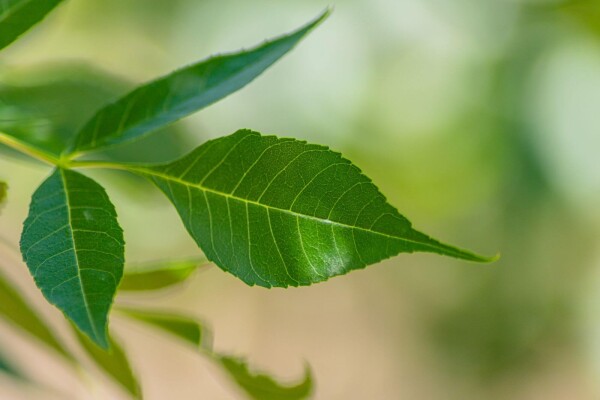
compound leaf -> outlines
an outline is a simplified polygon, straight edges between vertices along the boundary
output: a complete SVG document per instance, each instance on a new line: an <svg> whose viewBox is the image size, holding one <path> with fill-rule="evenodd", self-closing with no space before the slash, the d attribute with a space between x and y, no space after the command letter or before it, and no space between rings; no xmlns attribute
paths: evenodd
<svg viewBox="0 0 600 400"><path fill-rule="evenodd" d="M22 34L45 17L49 12L59 4L63 0L4 0L0 2L0 49L4 48L14 41Z"/></svg>
<svg viewBox="0 0 600 400"><path fill-rule="evenodd" d="M124 243L122 230L118 223L115 210L103 188L93 180L71 170L57 169L34 193L21 239L21 252L36 283L48 301L56 306L86 334L103 348L108 346L107 332L108 314L118 285L122 277L124 260Z"/></svg>
<svg viewBox="0 0 600 400"><path fill-rule="evenodd" d="M492 260L442 243L413 229L410 222L389 204L373 183L353 164L328 148L293 139L280 139L274 136L263 136L253 131L241 130L232 135L207 142L182 159L166 165L143 167L125 166L131 170L147 176L164 192L175 206L190 234L211 261L251 285L286 287L312 284L377 262L403 252L425 251L480 262Z"/></svg>
<svg viewBox="0 0 600 400"><path fill-rule="evenodd" d="M142 399L141 389L136 377L133 372L126 354L119 344L111 337L108 338L110 349L106 350L100 348L86 336L81 334L76 328L75 330L76 334L82 346L94 361L100 368L117 382L129 393L136 399Z"/></svg>
<svg viewBox="0 0 600 400"><path fill-rule="evenodd" d="M60 343L54 334L48 326L29 305L17 290L15 290L13 284L0 275L0 315L9 322L32 335L49 347L56 351L67 359L72 361L72 357Z"/></svg>
<svg viewBox="0 0 600 400"><path fill-rule="evenodd" d="M269 376L263 373L255 373L251 372L246 361L240 358L229 356L218 356L218 359L225 370L252 400L300 400L309 398L313 390L312 376L310 368L306 365L303 381L295 385L290 386L282 385Z"/></svg>
<svg viewBox="0 0 600 400"><path fill-rule="evenodd" d="M265 43L251 50L216 56L184 68L134 90L124 97L98 111L83 127L76 138L71 150L76 154L130 141L180 119L213 103L244 87L293 48L303 37L320 23L330 13L327 11L318 18L296 31Z"/></svg>
<svg viewBox="0 0 600 400"><path fill-rule="evenodd" d="M208 262L205 260L180 260L178 261L173 261L155 262L135 268L126 269L120 286L118 291L148 291L161 289L176 285L185 281L198 269L199 265Z"/></svg>

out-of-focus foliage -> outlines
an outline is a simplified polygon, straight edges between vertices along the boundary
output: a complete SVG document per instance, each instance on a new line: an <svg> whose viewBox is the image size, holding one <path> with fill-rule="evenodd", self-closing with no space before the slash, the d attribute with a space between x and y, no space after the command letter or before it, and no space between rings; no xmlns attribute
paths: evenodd
<svg viewBox="0 0 600 400"><path fill-rule="evenodd" d="M195 260L181 260L163 261L147 263L143 265L128 266L119 287L119 291L129 292L150 291L167 288L181 283L188 279L200 266L209 262L205 259L199 259Z"/></svg>
<svg viewBox="0 0 600 400"><path fill-rule="evenodd" d="M235 357L229 356L220 356L219 360L226 370L233 378L237 383L252 400L301 400L309 398L312 393L312 380L310 368L305 369L303 381L297 384L286 386L277 382L271 377L262 373L257 373L250 371L248 364L245 360Z"/></svg>
<svg viewBox="0 0 600 400"><path fill-rule="evenodd" d="M312 41L298 50L307 56L284 62L256 85L185 123L196 144L244 126L270 133L281 132L338 148L377 181L391 203L406 211L419 226L490 252L501 251L503 258L491 268L441 264L429 257L399 258L330 286L326 295L317 287L289 292L241 292L232 279L214 280L210 269L170 291L173 301L157 291L145 295L159 306L179 306L185 301L197 301L195 311L214 321L220 348L233 352L249 350L262 357L271 370L283 375L289 366L288 349L313 363L320 396L327 399L404 398L554 400L598 398L600 391L596 377L600 370L600 325L598 315L600 227L597 150L599 74L598 2L594 0L441 1L437 0L346 0L335 3L336 13ZM11 65L11 76L41 61L83 58L132 81L142 81L222 48L236 48L301 21L326 2L255 2L110 0L65 3L61 34L48 35L56 26L40 26L3 52L3 69ZM153 195L143 216L122 201L124 217L132 236L145 238L145 246L132 247L131 259L163 258L166 248L179 258L194 254L182 231L158 216L167 206ZM172 363L178 357L160 349L154 353L164 367L157 371L141 371L144 380L178 379ZM0 225L7 236L18 234L21 225L6 218L21 211L11 199L23 196L11 181L11 194ZM128 92L133 86L127 82L84 113L77 112L73 132L101 105ZM304 313L301 323L286 317L291 309L303 310L308 302L319 305ZM193 388L217 398L221 392L202 381ZM169 161L193 148L180 141ZM137 186L123 185L120 190L139 196ZM184 396L181 380L168 389ZM0 177L6 181L9 168L4 162ZM39 177L21 169L23 180ZM158 384L148 390L164 397ZM74 69L69 74L74 78L85 72Z"/></svg>
<svg viewBox="0 0 600 400"><path fill-rule="evenodd" d="M40 318L37 314L26 302L13 284L0 275L0 316L5 320L28 333L59 353L70 361L71 357L46 324Z"/></svg>
<svg viewBox="0 0 600 400"><path fill-rule="evenodd" d="M128 392L136 399L142 399L142 394L140 386L133 372L126 354L119 343L115 341L113 337L109 337L109 350L107 351L98 347L96 343L91 341L87 336L83 334L76 328L74 328L75 333L81 344L87 353L104 372L113 378Z"/></svg>

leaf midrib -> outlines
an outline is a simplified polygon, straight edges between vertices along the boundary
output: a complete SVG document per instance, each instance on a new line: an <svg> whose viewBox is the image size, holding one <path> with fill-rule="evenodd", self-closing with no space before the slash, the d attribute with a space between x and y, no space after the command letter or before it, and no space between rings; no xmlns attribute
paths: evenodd
<svg viewBox="0 0 600 400"><path fill-rule="evenodd" d="M151 169L135 166L121 165L119 169L125 169L147 175L153 176L189 187L195 188L203 191L244 203L251 204L265 208L268 210L273 210L285 213L293 216L338 226L344 228L353 229L385 237L389 239L402 241L408 243L424 246L446 253L453 253L460 258L470 257L474 259L479 259L481 258L470 253L457 251L450 246L436 246L429 243L413 240L406 238L392 235L382 232L357 226L350 225L342 222L331 220L325 220L317 217L299 213L294 211L272 206L255 201L246 199L206 187L199 184L195 184Z"/></svg>
<svg viewBox="0 0 600 400"><path fill-rule="evenodd" d="M67 207L68 213L68 225L70 229L70 234L73 247L73 251L75 256L77 275L84 305L86 312L87 317L95 337L96 338L100 337L98 333L97 328L92 318L83 283L81 273L79 259L76 247L76 244L74 236L74 230L72 222L72 212L70 204L69 193L67 182L65 175L65 171L63 169L59 169L63 186L65 193L65 199Z"/></svg>

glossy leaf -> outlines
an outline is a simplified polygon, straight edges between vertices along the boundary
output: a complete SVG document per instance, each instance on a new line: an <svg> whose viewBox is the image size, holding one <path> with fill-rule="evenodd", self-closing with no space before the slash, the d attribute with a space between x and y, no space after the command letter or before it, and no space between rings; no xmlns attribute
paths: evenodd
<svg viewBox="0 0 600 400"><path fill-rule="evenodd" d="M87 337L75 329L76 334L82 346L99 367L117 382L129 393L136 399L142 399L141 389L136 377L133 372L126 354L118 343L111 337L109 337L110 350L105 350L99 347Z"/></svg>
<svg viewBox="0 0 600 400"><path fill-rule="evenodd" d="M372 264L403 252L431 252L479 262L491 260L439 242L413 229L410 222L389 204L373 183L353 164L328 148L292 139L281 139L243 130L232 135L207 142L182 159L169 164L151 167L128 166L133 171L146 175L169 197L179 213L188 231L210 260L250 285L286 287L311 284Z"/></svg>
<svg viewBox="0 0 600 400"><path fill-rule="evenodd" d="M153 326L169 333L191 344L195 347L205 347L203 344L205 336L203 327L195 320L191 318L183 316L154 311L148 311L126 308L120 308L118 309L129 317Z"/></svg>
<svg viewBox="0 0 600 400"><path fill-rule="evenodd" d="M0 2L0 49L4 48L14 41L22 34L45 17L49 12L59 4L63 0L4 0Z"/></svg>
<svg viewBox="0 0 600 400"><path fill-rule="evenodd" d="M300 400L309 398L313 390L313 386L310 368L306 365L303 381L295 385L287 386L279 383L269 376L263 373L254 373L250 371L246 361L237 357L225 356L219 356L218 359L227 372L252 400Z"/></svg>
<svg viewBox="0 0 600 400"><path fill-rule="evenodd" d="M0 317L33 336L43 343L63 356L68 360L72 360L72 357L65 349L48 326L29 305L17 290L14 289L14 284L8 281L0 274Z"/></svg>
<svg viewBox="0 0 600 400"><path fill-rule="evenodd" d="M244 87L293 48L303 37L320 23L328 14L327 10L314 21L294 32L263 44L251 50L216 56L174 72L153 82L143 85L122 98L98 111L83 127L75 140L72 151L78 153L89 151L130 141L191 114L215 102Z"/></svg>
<svg viewBox="0 0 600 400"><path fill-rule="evenodd" d="M118 223L115 210L103 188L93 180L73 171L57 169L37 190L33 195L28 218L25 222L21 242L21 252L36 283L50 303L55 305L85 333L100 346L108 347L107 330L108 313L123 273L124 253L124 244L122 231Z"/></svg>
<svg viewBox="0 0 600 400"><path fill-rule="evenodd" d="M188 279L197 268L202 264L208 262L205 260L181 260L177 261L171 261L157 262L134 268L126 269L120 286L118 291L146 291L157 290L173 286L181 283Z"/></svg>

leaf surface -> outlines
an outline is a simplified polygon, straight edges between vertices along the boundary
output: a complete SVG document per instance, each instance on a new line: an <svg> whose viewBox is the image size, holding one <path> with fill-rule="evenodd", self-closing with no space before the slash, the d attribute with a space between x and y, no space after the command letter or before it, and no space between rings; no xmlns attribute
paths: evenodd
<svg viewBox="0 0 600 400"><path fill-rule="evenodd" d="M14 41L22 34L45 17L49 12L59 4L63 0L4 0L0 2L0 49L4 48Z"/></svg>
<svg viewBox="0 0 600 400"><path fill-rule="evenodd" d="M82 346L98 366L118 383L129 393L136 399L142 399L141 389L137 379L133 372L126 354L120 345L111 337L109 337L110 350L105 350L99 347L87 337L75 329L76 334Z"/></svg>
<svg viewBox="0 0 600 400"><path fill-rule="evenodd" d="M57 169L34 193L21 239L21 252L36 283L48 301L56 306L86 334L102 347L108 346L107 332L108 314L118 285L122 277L124 258L124 243L122 230L118 223L115 210L103 188L93 180L71 170Z"/></svg>
<svg viewBox="0 0 600 400"><path fill-rule="evenodd" d="M263 136L253 131L241 130L232 135L207 142L182 159L166 165L145 167L125 166L131 170L147 176L165 193L177 209L187 230L210 260L250 285L286 287L311 284L372 264L403 252L431 252L467 260L483 262L492 260L439 242L413 229L410 222L389 204L373 183L353 164L328 148L293 139L280 139L274 136Z"/></svg>
<svg viewBox="0 0 600 400"><path fill-rule="evenodd" d="M188 279L199 266L207 262L207 260L202 260L186 260L157 262L131 269L126 269L120 286L118 291L148 291L157 290L173 286L181 283Z"/></svg>
<svg viewBox="0 0 600 400"><path fill-rule="evenodd" d="M313 386L311 372L308 366L305 367L304 379L299 383L291 386L283 385L276 381L270 376L263 373L255 373L250 370L246 361L240 358L229 356L219 356L219 360L221 364L227 372L252 400L300 400L309 398L313 390Z"/></svg>
<svg viewBox="0 0 600 400"><path fill-rule="evenodd" d="M0 316L9 322L28 333L69 360L73 358L65 349L48 326L31 307L25 300L18 291L14 289L14 284L13 284L0 275Z"/></svg>
<svg viewBox="0 0 600 400"><path fill-rule="evenodd" d="M81 129L71 149L76 154L130 141L191 114L215 102L244 87L293 48L303 37L320 23L330 13L327 11L318 18L296 31L265 43L251 50L216 56L184 68L136 89L124 97L98 111Z"/></svg>

